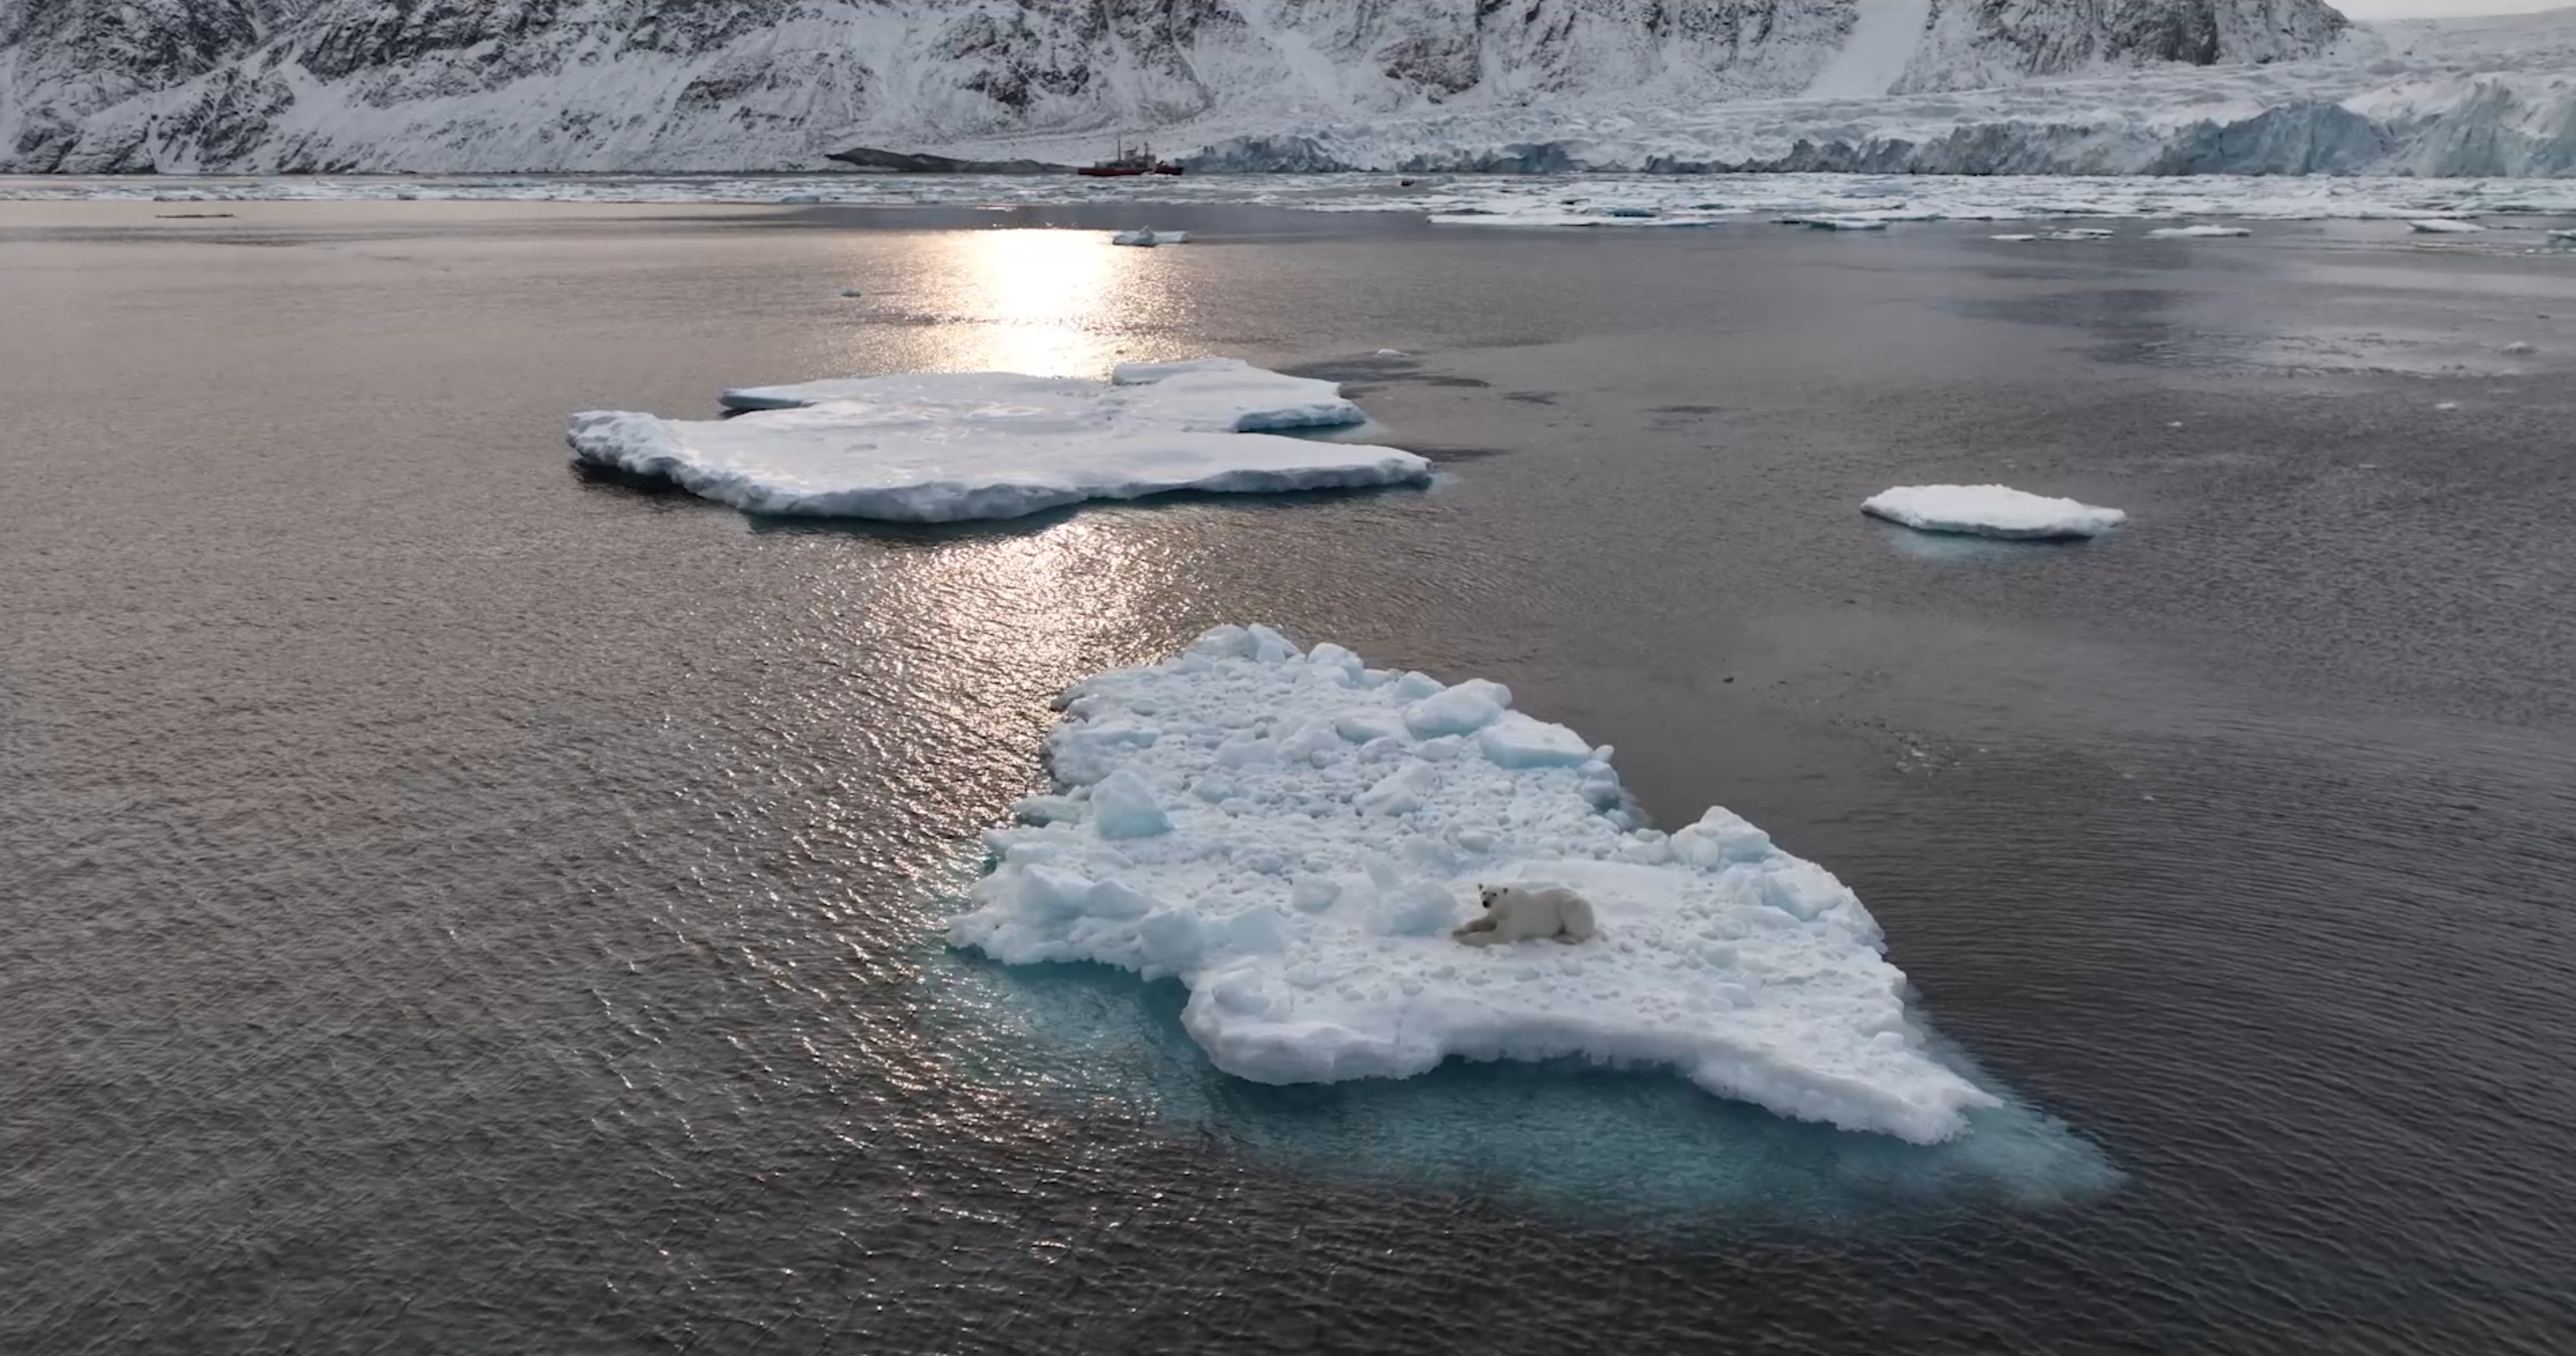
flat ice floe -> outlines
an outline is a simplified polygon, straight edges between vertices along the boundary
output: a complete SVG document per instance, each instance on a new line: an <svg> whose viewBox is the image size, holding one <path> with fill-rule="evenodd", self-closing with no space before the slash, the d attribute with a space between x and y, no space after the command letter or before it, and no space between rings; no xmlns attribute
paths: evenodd
<svg viewBox="0 0 2576 1356"><path fill-rule="evenodd" d="M596 411L574 415L567 440L583 462L670 481L694 493L752 512L934 522L1015 517L1089 499L1131 499L1170 491L1265 492L1368 487L1428 481L1429 462L1397 448L1276 436L1263 430L1347 425L1365 418L1330 382L1285 376L1231 358L1119 365L1109 383L998 372L902 374L728 390L721 403L742 417L713 421L674 421L636 412Z"/></svg>
<svg viewBox="0 0 2576 1356"><path fill-rule="evenodd" d="M2407 222L2410 229L2416 233L2439 234L2462 234L2483 232L2486 228L2474 222L2452 219L2420 219Z"/></svg>
<svg viewBox="0 0 2576 1356"><path fill-rule="evenodd" d="M2122 510L2086 505L2070 499L2041 496L1998 485L1929 485L1891 488L1863 501L1862 512L1920 530L2018 539L2085 538L2096 536L2126 521Z"/></svg>
<svg viewBox="0 0 2576 1356"><path fill-rule="evenodd" d="M1142 228L1114 233L1111 238L1112 245L1127 246L1152 247L1185 243L1188 237L1188 231L1160 231Z"/></svg>
<svg viewBox="0 0 2576 1356"><path fill-rule="evenodd" d="M2232 238L2251 237L2252 231L2247 228L2208 224L2177 227L2154 228L2147 232L2150 237L2167 238Z"/></svg>
<svg viewBox="0 0 2576 1356"><path fill-rule="evenodd" d="M1211 630L1174 660L1095 676L1068 692L1067 720L1047 742L1057 792L1022 802L1018 825L986 834L994 865L947 931L951 942L1012 964L1094 960L1188 987L1182 1025L1220 1070L1268 1084L1418 1076L1450 1057L1535 1060L1562 1057L1676 1069L1704 1088L1793 1117L1930 1144L1960 1133L1965 1113L1999 1101L1932 1053L1904 1007L1905 976L1885 959L1878 927L1858 899L1826 870L1779 850L1762 831L1722 808L1671 835L1636 825L1608 757L1573 731L1514 711L1508 688L1375 670L1336 644L1301 650L1268 627ZM1599 915L1594 941L1469 948L1450 939L1481 882L1559 883L1583 892Z"/></svg>

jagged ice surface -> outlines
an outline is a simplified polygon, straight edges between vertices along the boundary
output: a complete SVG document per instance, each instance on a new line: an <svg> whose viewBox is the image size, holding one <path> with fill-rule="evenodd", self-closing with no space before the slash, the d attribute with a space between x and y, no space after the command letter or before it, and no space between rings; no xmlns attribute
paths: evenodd
<svg viewBox="0 0 2576 1356"><path fill-rule="evenodd" d="M1884 958L1876 922L1841 883L1722 808L1670 836L1635 824L1607 756L1572 731L1516 712L1503 686L1373 670L1341 646L1300 649L1268 628L1219 627L1167 663L1100 675L1076 687L1047 751L1059 792L1022 803L1022 825L987 834L995 865L948 931L951 941L1010 963L1093 960L1187 985L1182 1024L1218 1068L1266 1084L1412 1077L1450 1058L1539 1060L1565 1056L1678 1070L1703 1087L1793 1117L1930 1144L1952 1136L1996 1097L1935 1056L1904 1008L1904 976ZM1467 948L1449 938L1478 882L1571 885L1594 903L1600 934L1590 943Z"/></svg>
<svg viewBox="0 0 2576 1356"><path fill-rule="evenodd" d="M749 512L933 522L1020 516L1090 499L1129 499L1173 491L1262 492L1368 487L1427 481L1430 463L1404 450L1248 431L1355 423L1362 417L1333 384L1270 372L1233 359L1120 365L1109 383L995 372L905 374L731 390L722 403L746 414L719 421L674 421L632 411L595 411L574 415L567 439L582 462L670 482Z"/></svg>

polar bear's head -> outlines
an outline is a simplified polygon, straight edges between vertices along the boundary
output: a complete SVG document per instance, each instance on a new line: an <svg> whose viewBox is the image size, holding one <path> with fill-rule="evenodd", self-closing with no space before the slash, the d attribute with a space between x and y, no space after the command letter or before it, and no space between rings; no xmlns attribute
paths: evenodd
<svg viewBox="0 0 2576 1356"><path fill-rule="evenodd" d="M1485 908L1491 908L1495 902L1507 893L1510 887L1497 885L1482 885L1479 892L1480 902Z"/></svg>

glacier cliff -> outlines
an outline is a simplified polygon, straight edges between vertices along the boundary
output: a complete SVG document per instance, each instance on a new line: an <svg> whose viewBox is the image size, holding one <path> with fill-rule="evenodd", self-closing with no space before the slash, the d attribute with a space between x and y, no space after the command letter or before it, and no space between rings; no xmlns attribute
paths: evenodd
<svg viewBox="0 0 2576 1356"><path fill-rule="evenodd" d="M1982 173L2350 172L2532 174L2576 168L2571 18L2358 27L2314 0L1024 0L0 0L0 172L695 171L821 168L832 153L865 146L989 161L1079 161L1102 153L1120 131L1146 132L1200 169L1854 169Z"/></svg>

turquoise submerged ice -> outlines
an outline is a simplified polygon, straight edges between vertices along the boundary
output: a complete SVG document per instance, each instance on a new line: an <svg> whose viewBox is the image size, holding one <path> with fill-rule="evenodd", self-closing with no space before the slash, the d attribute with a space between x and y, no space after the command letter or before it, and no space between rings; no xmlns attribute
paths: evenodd
<svg viewBox="0 0 2576 1356"><path fill-rule="evenodd" d="M1450 1058L1589 1061L1676 1070L1703 1088L1790 1117L1927 1144L1954 1138L1998 1099L1939 1056L1904 1008L1904 975L1885 959L1878 927L1856 897L1824 869L1779 850L1760 830L1722 808L1670 835L1634 825L1606 748L1590 749L1573 731L1512 711L1508 688L1375 670L1335 644L1302 650L1268 628L1219 627L1167 663L1099 675L1075 687L1048 750L1059 792L1022 803L1019 825L987 834L995 865L948 928L949 941L1007 962L1098 961L1187 986L1181 1025L1218 1069L1264 1084L1410 1078ZM1594 903L1600 934L1590 943L1463 948L1447 932L1468 919L1478 883L1567 884Z"/></svg>
<svg viewBox="0 0 2576 1356"><path fill-rule="evenodd" d="M583 462L672 482L696 494L752 512L934 522L1015 517L1092 499L1131 499L1170 491L1263 492L1358 488L1428 481L1430 463L1413 453L1381 446L1278 436L1273 430L1356 424L1365 417L1330 382L1282 375L1229 358L1120 365L1108 383L1001 372L924 373L852 378L726 391L722 403L740 418L681 422L630 411L592 411L573 416L567 440Z"/></svg>

